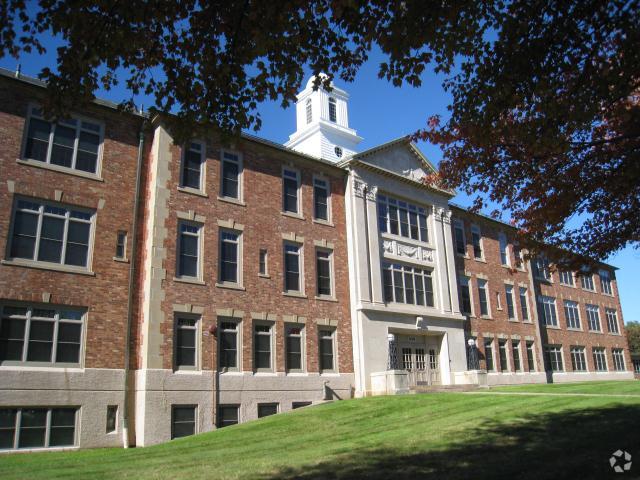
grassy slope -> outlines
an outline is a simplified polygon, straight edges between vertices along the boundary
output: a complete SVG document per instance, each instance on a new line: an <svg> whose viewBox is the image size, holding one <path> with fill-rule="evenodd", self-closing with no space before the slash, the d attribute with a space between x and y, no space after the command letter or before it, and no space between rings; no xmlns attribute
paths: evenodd
<svg viewBox="0 0 640 480"><path fill-rule="evenodd" d="M628 381L608 382L609 381L554 384L526 385L499 387L492 387L491 391L514 392L547 393L567 393L629 395L640 395L640 382L633 380Z"/></svg>
<svg viewBox="0 0 640 480"><path fill-rule="evenodd" d="M0 479L110 478L125 479L187 478L191 479L208 478L413 478L462 479L516 478L540 480L546 478L606 478L612 473L607 462L612 451L622 448L640 457L640 397L609 397L431 394L395 397L380 397L345 401L309 408L143 449L112 449L8 455L0 456ZM640 381L631 386L620 384L619 388L640 394ZM628 474L624 478L637 478Z"/></svg>

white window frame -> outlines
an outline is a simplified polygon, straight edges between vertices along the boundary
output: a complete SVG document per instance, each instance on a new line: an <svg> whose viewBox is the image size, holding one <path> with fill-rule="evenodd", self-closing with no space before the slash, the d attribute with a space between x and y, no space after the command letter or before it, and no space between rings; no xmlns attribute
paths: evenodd
<svg viewBox="0 0 640 480"><path fill-rule="evenodd" d="M430 245L431 234L430 219L430 208L395 197L384 194L379 194L376 202L379 227L379 231L384 235L396 238L409 239L414 242L422 243L426 245ZM392 206L396 211L397 233L391 232L391 215L390 210ZM417 238L412 237L411 232L411 213L415 214L416 218ZM404 235L402 231L401 211L406 212L408 234ZM384 224L381 220L381 209L383 205L386 212L384 219ZM424 239L421 227L421 218L424 218ZM401 202L407 207L401 207Z"/></svg>
<svg viewBox="0 0 640 480"><path fill-rule="evenodd" d="M611 276L608 270L600 270L599 273L601 292L604 296L605 295L613 296L613 288Z"/></svg>
<svg viewBox="0 0 640 480"><path fill-rule="evenodd" d="M513 284L505 283L505 304L507 312L507 316L509 320L513 320L517 321L518 319L517 305L516 303L514 289L515 291L515 287ZM511 300L511 309L514 315L509 315L509 300Z"/></svg>
<svg viewBox="0 0 640 480"><path fill-rule="evenodd" d="M118 230L116 234L116 255L114 255L114 260L118 260L127 261L127 250L128 236L128 232L123 230ZM121 237L123 238L122 245L122 256L118 255L118 250L121 245L120 241Z"/></svg>
<svg viewBox="0 0 640 480"><path fill-rule="evenodd" d="M478 313L481 318L492 318L492 312L490 295L489 286L488 280L484 278L477 278L476 280L478 291L479 292L478 297L480 308ZM482 313L482 308L480 290L484 290L485 294L486 301L487 307L487 313L485 314Z"/></svg>
<svg viewBox="0 0 640 480"><path fill-rule="evenodd" d="M487 372L497 372L496 365L496 361L495 350L494 345L495 343L493 338L483 338L483 351L485 358L485 365ZM491 353L491 362L492 364L490 369L486 362L486 353L488 349Z"/></svg>
<svg viewBox="0 0 640 480"><path fill-rule="evenodd" d="M192 140L182 146L179 179L179 188L184 191L205 194L206 178L206 142L199 140ZM200 149L200 176L198 188L187 186L184 181L184 171L187 152L193 150L193 145L198 145Z"/></svg>
<svg viewBox="0 0 640 480"><path fill-rule="evenodd" d="M471 224L471 229L472 240L473 258L476 260L480 260L485 261L485 251L482 233L480 226L476 224ZM476 256L474 240L474 234L477 234L479 239L480 257Z"/></svg>
<svg viewBox="0 0 640 480"><path fill-rule="evenodd" d="M14 426L14 440L13 447L9 449L1 450L6 452L10 451L39 450L56 449L77 447L79 435L78 414L79 408L72 406L67 406L63 405L50 407L37 406L5 407L0 407L3 410L16 410L16 418ZM44 446L40 447L19 447L19 441L22 425L22 416L23 410L32 410L30 409L46 410L45 433ZM52 422L52 411L57 409L71 410L75 410L74 421L74 440L72 445L64 446L50 446Z"/></svg>
<svg viewBox="0 0 640 480"><path fill-rule="evenodd" d="M527 370L530 372L537 372L536 351L535 346L535 342L531 340L527 340L529 341L525 341L525 349L527 356ZM533 365L533 369L534 370L530 369L529 360L530 358ZM528 352L531 351L531 358Z"/></svg>
<svg viewBox="0 0 640 480"><path fill-rule="evenodd" d="M275 362L276 358L275 357L275 324L272 322L258 321L254 321L252 335L253 333L253 369L255 373L273 373L276 367ZM256 336L266 336L269 335L270 355L270 367L258 367L257 364ZM269 333L257 331L257 327L269 327Z"/></svg>
<svg viewBox="0 0 640 480"><path fill-rule="evenodd" d="M286 294L290 294L298 296L305 296L305 280L304 257L304 245L301 243L290 241L284 241L282 246L283 260L282 264L283 272L283 292ZM298 275L299 277L298 282L299 290L293 290L287 289L286 270L286 255L298 255L298 268L299 270ZM298 248L297 253L288 253L286 247L288 246L293 246Z"/></svg>
<svg viewBox="0 0 640 480"><path fill-rule="evenodd" d="M224 227L219 227L218 234L218 273L217 284L224 286L232 286L242 288L243 284L243 233L241 230L237 230ZM237 281L235 282L225 280L223 281L221 277L222 273L222 246L224 242L235 243L232 241L223 239L223 233L227 233L237 235L236 246L236 266L237 270L236 273Z"/></svg>
<svg viewBox="0 0 640 480"><path fill-rule="evenodd" d="M533 269L535 278L541 281L552 283L553 281L553 277L551 273L548 259L543 255L537 255L533 260Z"/></svg>
<svg viewBox="0 0 640 480"><path fill-rule="evenodd" d="M203 282L203 250L204 224L192 221L179 219L178 222L178 236L176 244L177 247L176 252L176 278L180 280L194 281ZM197 276L184 275L180 270L180 255L182 244L182 237L183 233L180 228L183 224L198 228L198 233L186 232L184 234L189 236L193 236L197 237L198 252L197 265Z"/></svg>
<svg viewBox="0 0 640 480"><path fill-rule="evenodd" d="M624 350L621 348L612 348L612 355L613 361L614 371L626 371L626 364L624 356Z"/></svg>
<svg viewBox="0 0 640 480"><path fill-rule="evenodd" d="M453 219L453 234L454 248L456 255L466 258L468 258L466 236L464 228L464 222L460 219ZM461 234L461 238L464 248L464 253L459 252L457 247L457 236L456 231L459 231Z"/></svg>
<svg viewBox="0 0 640 480"><path fill-rule="evenodd" d="M587 315L587 327L590 332L602 332L602 322L599 313L599 305L587 304L586 303L585 308ZM599 328L595 329L591 327L597 322Z"/></svg>
<svg viewBox="0 0 640 480"><path fill-rule="evenodd" d="M312 213L314 222L330 224L332 223L332 202L331 185L330 181L327 177L319 175L313 175L313 196L313 209ZM327 194L327 218L325 219L320 218L316 217L316 187L325 189ZM324 182L324 186L318 185L316 184L320 184Z"/></svg>
<svg viewBox="0 0 640 480"><path fill-rule="evenodd" d="M559 283L562 285L566 286L575 287L575 280L573 272L568 270L560 270L558 271L559 279ZM567 279L567 274L569 280L567 283Z"/></svg>
<svg viewBox="0 0 640 480"><path fill-rule="evenodd" d="M606 349L603 347L592 347L592 354L594 365L594 370L597 372L607 372L609 371L606 353Z"/></svg>
<svg viewBox="0 0 640 480"><path fill-rule="evenodd" d="M302 201L302 196L301 173L298 169L288 166L283 166L281 173L281 184L282 200L281 205L282 213L286 215L298 217L303 218ZM295 173L297 186L296 193L296 212L289 211L285 209L285 182L286 172ZM288 179L293 179L290 175Z"/></svg>
<svg viewBox="0 0 640 480"><path fill-rule="evenodd" d="M619 335L620 331L617 314L617 310L613 308L605 308L605 316L607 321L608 333ZM611 325L615 325L614 329L611 328Z"/></svg>
<svg viewBox="0 0 640 480"><path fill-rule="evenodd" d="M463 309L462 302L460 302L460 307L461 313L470 315L471 316L475 316L474 309L474 298L473 298L471 277L464 275L459 275L460 290L461 293L463 287L465 282L469 293L470 312L464 312Z"/></svg>
<svg viewBox="0 0 640 480"><path fill-rule="evenodd" d="M511 266L511 260L510 256L508 240L507 235L503 232L498 233L499 242L499 246L500 260L502 265L509 267ZM503 263L503 255L506 261Z"/></svg>
<svg viewBox="0 0 640 480"><path fill-rule="evenodd" d="M499 353L498 357L500 361L500 373L508 373L512 371L510 363L509 352L508 343L508 339L498 339L498 353ZM506 362L506 365L502 366L502 351L504 351L505 358Z"/></svg>
<svg viewBox="0 0 640 480"><path fill-rule="evenodd" d="M329 373L338 373L338 362L337 339L337 328L324 325L318 325L318 369L321 375ZM327 331L331 332L332 356L333 364L331 369L322 369L322 339L327 337L322 337L321 332L323 331Z"/></svg>
<svg viewBox="0 0 640 480"><path fill-rule="evenodd" d="M563 302L563 307L567 328L571 330L582 330L582 324L580 315L579 310L579 306L578 302L570 300L565 299ZM577 323L577 326L574 325ZM568 313L571 312L571 314Z"/></svg>
<svg viewBox="0 0 640 480"><path fill-rule="evenodd" d="M259 276L265 277L269 277L269 256L268 249L264 248L260 248L259 250L258 267ZM261 264L264 263L264 271L261 271ZM262 262L262 256L264 252L264 262Z"/></svg>
<svg viewBox="0 0 640 480"><path fill-rule="evenodd" d="M520 304L520 313L523 317L522 321L526 323L532 323L531 314L531 306L529 300L528 287L519 286L518 291L519 300ZM522 308L523 304L522 302L524 296L524 305L527 312L526 319Z"/></svg>
<svg viewBox="0 0 640 480"><path fill-rule="evenodd" d="M584 290L592 292L596 292L595 283L593 279L593 274L591 273L584 273L580 275L581 279L581 286Z"/></svg>
<svg viewBox="0 0 640 480"><path fill-rule="evenodd" d="M518 339L511 339L510 343L511 347L511 351L513 358L513 371L519 373L523 372L523 366L522 361L523 359L522 354L521 341ZM520 368L516 369L516 359L517 357L519 367Z"/></svg>
<svg viewBox="0 0 640 480"><path fill-rule="evenodd" d="M308 124L312 123L313 119L313 111L312 102L311 98L308 98L305 103L305 109L306 123Z"/></svg>
<svg viewBox="0 0 640 480"><path fill-rule="evenodd" d="M332 249L320 247L316 247L315 251L315 255L316 287L316 298L325 299L335 299L335 285L334 262L334 252ZM317 265L318 265L318 252L323 252L328 254L329 273L330 277L330 294L320 294L318 291L319 286L318 281L318 277L319 277Z"/></svg>
<svg viewBox="0 0 640 480"><path fill-rule="evenodd" d="M551 372L557 372L559 373L567 371L564 364L563 351L562 345L555 344L545 345L545 352L547 359L549 363L549 367ZM557 370L553 368L553 363L551 357L552 353L555 357L555 362L558 363L558 359L561 368Z"/></svg>
<svg viewBox="0 0 640 480"><path fill-rule="evenodd" d="M304 324L285 323L284 328L284 350L285 369L287 373L305 373L307 368L306 363L306 329ZM289 337L296 337L300 338L300 351L301 360L299 369L293 369L289 367L287 359L289 351L288 348L288 341ZM290 334L290 330L295 328L300 330L300 334Z"/></svg>
<svg viewBox="0 0 640 480"><path fill-rule="evenodd" d="M236 367L221 366L222 352L222 348L223 344L222 340L218 341L217 362L217 367L220 369L221 373L242 371L241 365L242 363L242 353L243 349L242 344L242 321L236 317L217 316L217 324L221 339L225 332L235 332L236 344L236 357L235 359ZM235 325L235 329L225 328L224 329L223 324L231 324Z"/></svg>
<svg viewBox="0 0 640 480"><path fill-rule="evenodd" d="M238 151L226 149L220 149L220 174L219 195L219 199L228 200L239 203L242 203L244 198L244 161L242 153ZM224 195L224 163L236 163L238 167L238 197L233 197ZM236 157L235 160L226 157L227 155Z"/></svg>
<svg viewBox="0 0 640 480"><path fill-rule="evenodd" d="M394 304L413 305L422 308L435 308L437 303L437 292L435 280L434 270L428 268L424 268L420 266L414 266L396 262L385 262L383 265L383 296L385 285L385 271L389 271L391 275L391 283L393 291L393 299L389 301L385 298L385 302ZM402 280L403 301L399 302L396 296L396 284L395 273L400 271ZM407 296L406 294L407 290L405 280L406 273L410 275L413 283L412 287L414 302L410 303L406 301ZM416 277L421 277L422 279L424 302L421 306L417 301ZM431 292L433 299L433 305L428 305L428 299L425 278L430 278L432 290Z"/></svg>
<svg viewBox="0 0 640 480"><path fill-rule="evenodd" d="M337 101L335 97L330 97L329 96L327 105L328 107L327 114L328 112L328 120L332 123L338 123ZM332 111L332 107L333 105L333 111L334 117L332 120L332 114L331 116Z"/></svg>
<svg viewBox="0 0 640 480"><path fill-rule="evenodd" d="M575 372L588 372L588 365L585 348L584 346L570 346L570 353L572 369ZM580 366L584 368L575 368L576 366ZM581 361L577 361L578 358Z"/></svg>
<svg viewBox="0 0 640 480"><path fill-rule="evenodd" d="M174 371L199 371L201 368L201 348L200 343L201 333L201 316L199 315L180 312L175 312L174 317L174 333L173 342L174 346L173 365ZM195 365L177 365L178 355L178 331L182 328L195 331L194 336L195 348L194 361ZM178 322L182 319L196 322L194 326L181 327Z"/></svg>
<svg viewBox="0 0 640 480"><path fill-rule="evenodd" d="M539 295L540 308L543 318L543 323L545 327L554 327L559 328L558 319L558 315L556 302L556 298L554 297L543 295Z"/></svg>

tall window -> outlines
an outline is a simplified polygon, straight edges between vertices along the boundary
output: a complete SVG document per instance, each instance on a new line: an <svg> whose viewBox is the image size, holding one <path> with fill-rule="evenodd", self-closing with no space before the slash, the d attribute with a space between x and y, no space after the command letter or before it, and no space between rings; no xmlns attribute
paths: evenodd
<svg viewBox="0 0 640 480"><path fill-rule="evenodd" d="M549 368L554 372L560 372L564 371L561 346L559 345L548 345L545 347L545 351Z"/></svg>
<svg viewBox="0 0 640 480"><path fill-rule="evenodd" d="M510 266L510 261L508 253L508 247L507 236L502 231L499 235L499 240L500 256L502 265Z"/></svg>
<svg viewBox="0 0 640 480"><path fill-rule="evenodd" d="M608 330L610 333L619 334L619 329L617 317L617 310L609 308L605 308L605 314L607 321Z"/></svg>
<svg viewBox="0 0 640 480"><path fill-rule="evenodd" d="M324 179L314 178L314 218L320 220L329 221L329 185L328 181Z"/></svg>
<svg viewBox="0 0 640 480"><path fill-rule="evenodd" d="M238 322L228 319L221 319L219 323L220 340L219 343L219 365L222 370L231 371L238 370Z"/></svg>
<svg viewBox="0 0 640 480"><path fill-rule="evenodd" d="M197 319L192 317L184 316L176 316L175 337L175 369L194 369L197 365Z"/></svg>
<svg viewBox="0 0 640 480"><path fill-rule="evenodd" d="M240 155L226 151L222 151L221 174L221 196L240 200L241 194L240 182L241 178L242 165Z"/></svg>
<svg viewBox="0 0 640 480"><path fill-rule="evenodd" d="M427 213L425 209L409 203L382 195L378 195L378 205L379 227L382 233L389 233L424 242L429 242L427 226Z"/></svg>
<svg viewBox="0 0 640 480"><path fill-rule="evenodd" d="M179 222L178 229L179 229L178 250L178 277L200 278L200 264L199 260L201 240L200 241L201 230L201 226L196 224L184 222Z"/></svg>
<svg viewBox="0 0 640 480"><path fill-rule="evenodd" d="M115 258L120 259L126 259L127 236L127 232L123 231L118 231L116 238L116 245Z"/></svg>
<svg viewBox="0 0 640 480"><path fill-rule="evenodd" d="M286 292L302 292L301 275L301 265L302 247L297 244L285 243L284 248L285 265L284 280L284 288Z"/></svg>
<svg viewBox="0 0 640 480"><path fill-rule="evenodd" d="M589 273L582 273L580 279L581 277L581 285L583 289L591 291L595 291L595 288L593 280L593 275Z"/></svg>
<svg viewBox="0 0 640 480"><path fill-rule="evenodd" d="M529 320L528 298L527 291L527 287L519 287L519 292L520 302L522 317L525 322Z"/></svg>
<svg viewBox="0 0 640 480"><path fill-rule="evenodd" d="M459 278L460 288L460 305L462 313L471 314L472 310L471 305L471 301L470 288L469 283L470 279L463 276Z"/></svg>
<svg viewBox="0 0 640 480"><path fill-rule="evenodd" d="M560 272L559 270L559 275L560 283L569 286L574 286L574 281L573 274L571 271L561 270Z"/></svg>
<svg viewBox="0 0 640 480"><path fill-rule="evenodd" d="M197 407L193 405L173 405L172 408L171 423L172 421L171 438L173 439L192 435L196 433L196 415Z"/></svg>
<svg viewBox="0 0 640 480"><path fill-rule="evenodd" d="M487 280L483 279L477 279L478 289L478 297L480 305L480 312L481 316L489 316L488 291Z"/></svg>
<svg viewBox="0 0 640 480"><path fill-rule="evenodd" d="M317 249L316 252L316 272L317 296L332 296L332 254L330 251Z"/></svg>
<svg viewBox="0 0 640 480"><path fill-rule="evenodd" d="M219 278L221 283L229 283L240 284L239 266L240 262L240 234L234 231L220 230L220 255Z"/></svg>
<svg viewBox="0 0 640 480"><path fill-rule="evenodd" d="M84 320L84 311L65 307L1 305L0 328L0 364L4 365L21 364L44 364L48 366L78 366L81 362L81 350Z"/></svg>
<svg viewBox="0 0 640 480"><path fill-rule="evenodd" d="M68 207L55 203L34 200L18 199L15 205L10 253L10 257L58 264L82 267L88 267L89 261L89 245L95 216L93 211L72 207Z"/></svg>
<svg viewBox="0 0 640 480"><path fill-rule="evenodd" d="M547 281L551 281L552 278L548 260L544 255L539 255L535 257L533 264L535 276L539 279Z"/></svg>
<svg viewBox="0 0 640 480"><path fill-rule="evenodd" d="M554 297L545 296L541 296L539 302L540 307L540 311L543 321L544 325L557 327L558 325L556 309L556 302Z"/></svg>
<svg viewBox="0 0 640 480"><path fill-rule="evenodd" d="M267 275L268 273L268 268L267 264L268 258L267 250L265 249L260 249L259 254L259 274L262 275Z"/></svg>
<svg viewBox="0 0 640 480"><path fill-rule="evenodd" d="M283 169L283 211L298 214L300 213L299 202L299 189L300 183L298 171L287 169Z"/></svg>
<svg viewBox="0 0 640 480"><path fill-rule="evenodd" d="M7 449L42 448L74 446L76 442L75 426L77 408L0 408L0 450Z"/></svg>
<svg viewBox="0 0 640 480"><path fill-rule="evenodd" d="M285 333L286 331L286 370L290 372L299 372L303 370L303 365L302 361L303 357L302 352L302 348L303 344L302 339L302 328L297 326L286 326Z"/></svg>
<svg viewBox="0 0 640 480"><path fill-rule="evenodd" d="M234 425L239 423L239 405L219 405L217 411L217 428L222 428L228 426Z"/></svg>
<svg viewBox="0 0 640 480"><path fill-rule="evenodd" d="M536 370L535 364L534 343L531 341L527 341L526 344L527 359L527 363L528 371L531 372L535 372Z"/></svg>
<svg viewBox="0 0 640 480"><path fill-rule="evenodd" d="M197 142L192 142L183 148L183 155L181 179L181 186L195 189L202 190L202 172L205 159L205 147L203 143Z"/></svg>
<svg viewBox="0 0 640 480"><path fill-rule="evenodd" d="M614 366L614 370L617 371L625 371L625 367L624 354L623 349L615 348L613 349L612 350L612 354Z"/></svg>
<svg viewBox="0 0 640 480"><path fill-rule="evenodd" d="M454 232L456 253L462 255L466 255L466 242L464 230L464 225L462 220L455 219L453 223L454 227Z"/></svg>
<svg viewBox="0 0 640 480"><path fill-rule="evenodd" d="M330 329L319 328L319 342L320 364L320 368L321 372L326 372L335 371L334 342L335 330Z"/></svg>
<svg viewBox="0 0 640 480"><path fill-rule="evenodd" d="M603 294L613 295L611 280L610 272L606 270L600 270L599 274L600 276L600 280L601 290Z"/></svg>
<svg viewBox="0 0 640 480"><path fill-rule="evenodd" d="M512 340L511 345L512 343L512 352L514 364L514 371L518 372L521 371L521 362L520 341L518 340Z"/></svg>
<svg viewBox="0 0 640 480"><path fill-rule="evenodd" d="M592 351L593 353L594 366L596 371L606 371L608 370L607 366L605 349L601 347L594 347Z"/></svg>
<svg viewBox="0 0 640 480"><path fill-rule="evenodd" d="M487 371L494 371L493 348L493 339L484 339L484 348L486 368Z"/></svg>
<svg viewBox="0 0 640 480"><path fill-rule="evenodd" d="M385 263L383 266L383 277L385 301L392 302L419 305L434 306L434 298L432 276L432 271L401 264L393 264Z"/></svg>
<svg viewBox="0 0 640 480"><path fill-rule="evenodd" d="M513 285L505 285L505 296L507 308L508 318L511 319L515 319L515 311L514 289Z"/></svg>
<svg viewBox="0 0 640 480"><path fill-rule="evenodd" d="M335 123L337 120L337 115L336 102L335 98L331 97L330 97L328 101L329 113L329 119L330 121Z"/></svg>
<svg viewBox="0 0 640 480"><path fill-rule="evenodd" d="M598 306L586 304L586 308L588 323L589 330L594 331L601 331L601 329Z"/></svg>
<svg viewBox="0 0 640 480"><path fill-rule="evenodd" d="M586 371L587 369L585 352L585 348L580 346L572 346L570 349L571 358L572 366L573 371Z"/></svg>
<svg viewBox="0 0 640 480"><path fill-rule="evenodd" d="M482 237L480 229L478 225L471 225L472 243L474 255L474 258L479 259L483 259Z"/></svg>
<svg viewBox="0 0 640 480"><path fill-rule="evenodd" d="M578 303L574 301L564 300L564 310L567 323L567 327L573 329L580 329L580 319L579 314Z"/></svg>
<svg viewBox="0 0 640 480"><path fill-rule="evenodd" d="M260 324L256 324L254 327L254 367L256 371L270 371L272 368L271 352L272 340L272 325Z"/></svg>
<svg viewBox="0 0 640 480"><path fill-rule="evenodd" d="M311 99L307 99L305 107L306 113L306 121L309 125L312 121L312 101Z"/></svg>
<svg viewBox="0 0 640 480"><path fill-rule="evenodd" d="M500 339L499 344L500 367L501 372L507 372L508 370L507 348L506 344L506 340L501 340Z"/></svg>
<svg viewBox="0 0 640 480"><path fill-rule="evenodd" d="M31 107L28 121L27 136L25 144L24 158L43 162L49 164L89 173L97 173L100 147L102 143L103 132L100 123L76 118L61 120L57 123L47 121L43 118L41 109Z"/></svg>

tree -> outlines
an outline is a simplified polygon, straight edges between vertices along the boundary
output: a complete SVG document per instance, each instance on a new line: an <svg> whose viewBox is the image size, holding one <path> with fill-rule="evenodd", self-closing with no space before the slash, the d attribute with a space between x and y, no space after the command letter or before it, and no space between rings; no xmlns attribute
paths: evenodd
<svg viewBox="0 0 640 480"><path fill-rule="evenodd" d="M636 321L626 322L625 326L629 348L632 354L636 354L640 355L640 322Z"/></svg>
<svg viewBox="0 0 640 480"><path fill-rule="evenodd" d="M50 84L44 111L57 117L91 100L98 87L108 89L123 81L134 95L141 92L155 97L155 110L175 113L173 128L178 139L189 136L199 124L217 125L222 132L238 133L242 128L260 128L259 102L280 99L284 107L293 100L302 83L305 65L315 74L327 72L323 85L328 90L334 76L350 82L375 44L386 55L378 74L396 85L418 85L428 65L449 76L444 86L453 94L450 119L432 118L416 136L442 145L444 156L439 177L430 179L475 195L477 209L488 199L509 212L525 246L533 250L542 242L564 247L590 258L604 258L631 242L636 247L640 238L640 105L635 94L640 91L639 0L544 0L482 1L352 0L214 1L180 0L172 2L141 0L103 2L42 0L28 5L22 0L7 0L0 4L0 43L2 55L45 49L45 33L51 32L64 40L57 52L57 71L44 69L40 76ZM560 249L556 259L566 261Z"/></svg>

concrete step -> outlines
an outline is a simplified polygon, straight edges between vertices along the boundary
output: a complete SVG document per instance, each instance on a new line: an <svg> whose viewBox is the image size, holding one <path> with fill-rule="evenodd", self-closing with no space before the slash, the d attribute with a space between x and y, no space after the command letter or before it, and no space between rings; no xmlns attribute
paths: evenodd
<svg viewBox="0 0 640 480"><path fill-rule="evenodd" d="M417 385L419 386L410 387L410 392L415 393L429 393L452 392L465 392L479 390L477 389L481 388L476 385L430 385L432 386L424 385Z"/></svg>

